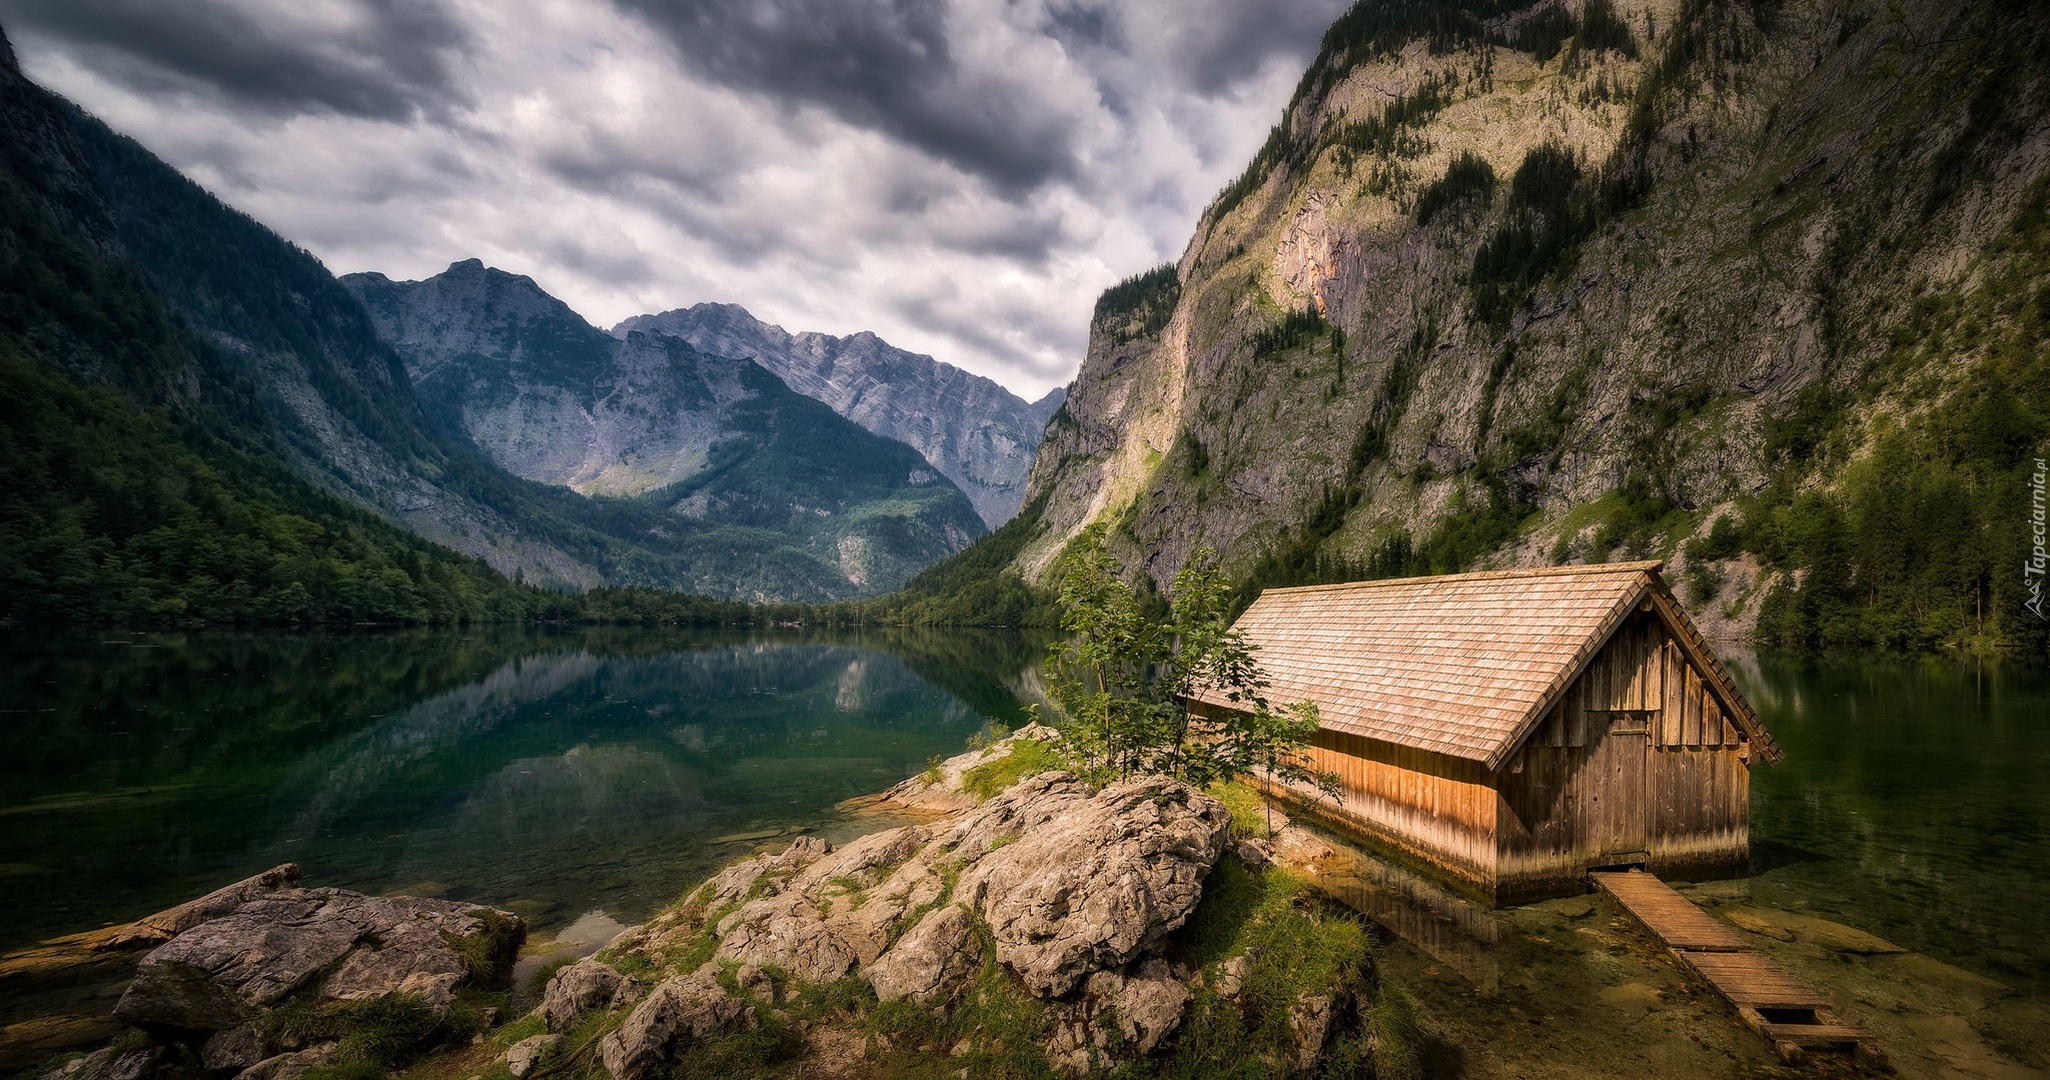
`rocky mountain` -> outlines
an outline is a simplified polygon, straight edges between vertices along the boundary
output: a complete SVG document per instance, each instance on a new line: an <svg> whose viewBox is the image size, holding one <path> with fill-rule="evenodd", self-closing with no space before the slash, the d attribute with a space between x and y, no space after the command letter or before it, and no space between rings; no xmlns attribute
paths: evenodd
<svg viewBox="0 0 2050 1080"><path fill-rule="evenodd" d="M1209 205L1180 261L1113 288L1097 306L1088 355L1031 471L1024 522L997 537L1014 572L1047 583L1063 546L1088 522L1104 520L1161 585L1202 544L1250 585L1652 555L1662 557L1710 628L1807 646L2047 641L2043 619L2028 612L2020 502L2050 420L2050 26L2028 3L1931 0L1430 0L1358 4L1338 20L1257 158Z"/></svg>
<svg viewBox="0 0 2050 1080"><path fill-rule="evenodd" d="M873 433L911 445L967 495L984 522L993 529L1013 516L1022 502L1026 477L1047 421L1065 397L1059 389L1030 404L993 381L891 345L868 331L842 337L811 332L793 333L758 320L738 305L710 303L627 319L611 331L622 338L636 331L655 331L680 337L706 352L753 358L798 392L819 400Z"/></svg>
<svg viewBox="0 0 2050 1080"><path fill-rule="evenodd" d="M680 338L634 330L616 338L594 328L532 281L470 260L422 282L395 282L375 273L343 278L370 314L379 336L398 352L429 416L482 449L498 464L525 479L566 486L587 495L625 497L666 510L673 524L657 527L699 547L718 545L751 561L779 560L812 568L810 599L883 593L982 534L984 527L960 492L906 445L873 434L791 389L751 360L701 351ZM767 589L746 598L778 598Z"/></svg>
<svg viewBox="0 0 2050 1080"><path fill-rule="evenodd" d="M9 479L0 514L5 620L327 621L510 618L577 605L516 587L510 576L558 589L634 584L748 600L827 601L881 592L982 532L971 506L911 450L873 437L750 365L729 364L727 396L759 404L766 457L736 439L712 448L701 486L708 505L743 488L759 464L834 461L798 498L705 520L654 500L594 496L512 475L424 406L398 356L378 338L363 304L307 253L219 201L133 142L21 77L8 53L0 67L0 121L9 136L0 178L0 361L7 365L8 409L0 421L0 463ZM680 342L631 353L644 366L697 356ZM585 340L612 353L617 343L584 325Z"/></svg>

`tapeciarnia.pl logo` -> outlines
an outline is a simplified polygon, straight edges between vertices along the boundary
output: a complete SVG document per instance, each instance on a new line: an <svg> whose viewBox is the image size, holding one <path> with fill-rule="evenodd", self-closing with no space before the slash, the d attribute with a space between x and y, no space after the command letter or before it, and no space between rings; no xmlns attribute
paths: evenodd
<svg viewBox="0 0 2050 1080"><path fill-rule="evenodd" d="M2050 474L2044 458L2036 458L2031 479L2031 520L2032 546L2030 558L2024 564L2025 585L2028 596L2024 606L2041 618L2050 618L2045 612L2044 581L2046 565L2050 565L2050 550L2045 549L2050 543L2050 523L2046 523L2046 474Z"/></svg>

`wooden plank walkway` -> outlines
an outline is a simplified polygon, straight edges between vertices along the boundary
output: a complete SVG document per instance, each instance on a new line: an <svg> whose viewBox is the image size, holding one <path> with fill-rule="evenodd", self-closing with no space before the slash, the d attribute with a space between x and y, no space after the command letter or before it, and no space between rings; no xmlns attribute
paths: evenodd
<svg viewBox="0 0 2050 1080"><path fill-rule="evenodd" d="M1608 892L1668 947L1674 950L1741 953L1749 947L1732 927L1712 917L1661 881L1656 875L1643 872L1599 872L1592 875L1598 885Z"/></svg>
<svg viewBox="0 0 2050 1080"><path fill-rule="evenodd" d="M1649 872L1592 872L1593 883L1616 899L1630 915L1735 1008L1740 1018L1789 1062L1799 1060L1809 1048L1851 1049L1861 1061L1885 1069L1885 1059L1870 1034L1840 1022L1831 1011L1831 1003L1769 958L1751 949L1731 928L1712 917Z"/></svg>

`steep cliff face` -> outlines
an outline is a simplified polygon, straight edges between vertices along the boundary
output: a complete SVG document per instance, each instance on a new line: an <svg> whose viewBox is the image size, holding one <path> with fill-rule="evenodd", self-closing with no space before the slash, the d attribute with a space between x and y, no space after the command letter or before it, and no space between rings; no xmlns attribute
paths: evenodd
<svg viewBox="0 0 2050 1080"><path fill-rule="evenodd" d="M364 302L380 337L398 351L428 413L474 441L508 470L527 479L570 487L587 495L636 495L683 480L703 469L714 444L733 438L731 411L756 393L748 361L701 353L679 339L640 334L618 341L595 329L528 278L495 270L469 259L426 281L396 283L379 274L350 274L341 280Z"/></svg>
<svg viewBox="0 0 2050 1080"><path fill-rule="evenodd" d="M596 329L534 282L469 260L423 282L395 282L375 273L344 277L370 314L379 336L398 352L428 414L518 476L595 496L636 497L637 505L664 511L654 528L704 562L762 564L761 583L737 592L746 599L823 599L882 593L981 535L983 528L965 497L909 447L864 430L797 392L751 360L701 351L679 337L634 331L616 339ZM730 585L708 572L692 588L734 596ZM787 570L788 586L767 585Z"/></svg>
<svg viewBox="0 0 2050 1080"><path fill-rule="evenodd" d="M1999 564L2021 553L1991 528L2000 495L2050 421L2050 381L2042 369L2050 133L2045 20L2022 4L1673 0L1524 4L1447 0L1425 5L1360 4L1340 19L1259 157L1207 210L1179 263L1105 294L1082 371L1048 430L1027 494L1045 507L1015 567L1037 581L1082 524L1106 519L1162 584L1199 544L1257 583L1646 555L1673 557L1706 621L1737 633L1823 604L1867 604L1890 574L1923 574L1950 546L1971 545L1970 560L1897 604L1953 637L2020 603ZM1961 536L1898 539L1883 507L1952 499ZM1845 575L1824 598L1805 570L1828 563L1836 544ZM1889 493L1885 473L1914 473L1920 488Z"/></svg>
<svg viewBox="0 0 2050 1080"><path fill-rule="evenodd" d="M843 337L807 332L794 334L758 320L738 305L707 304L624 320L612 333L623 337L634 331L654 331L679 337L707 352L754 359L798 392L820 401L871 432L912 446L967 495L984 522L992 529L1015 515L1022 501L1026 477L1047 420L1064 398L1061 390L1030 404L991 380L893 346L867 331Z"/></svg>

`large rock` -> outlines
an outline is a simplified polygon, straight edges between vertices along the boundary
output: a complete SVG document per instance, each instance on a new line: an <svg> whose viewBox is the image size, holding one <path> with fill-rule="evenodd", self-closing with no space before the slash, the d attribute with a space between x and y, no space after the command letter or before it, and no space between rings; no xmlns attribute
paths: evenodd
<svg viewBox="0 0 2050 1080"><path fill-rule="evenodd" d="M1046 831L1050 823L1089 801L1094 794L1088 784L1066 771L1051 771L1021 780L960 818L937 839L936 848L960 864L975 863L987 853L1026 834Z"/></svg>
<svg viewBox="0 0 2050 1080"><path fill-rule="evenodd" d="M229 914L246 903L259 897L296 886L304 875L301 866L289 863L280 865L189 902L144 918L122 928L99 947L113 949L135 949L159 944L197 925Z"/></svg>
<svg viewBox="0 0 2050 1080"><path fill-rule="evenodd" d="M775 894L797 872L834 850L831 842L819 837L801 836L780 853L750 857L725 869L710 881L705 904L706 910L715 911L758 895Z"/></svg>
<svg viewBox="0 0 2050 1080"><path fill-rule="evenodd" d="M175 1052L168 1047L151 1046L138 1049L110 1047L71 1061L43 1075L42 1080L168 1080L189 1077L196 1080L206 1075L204 1069L192 1069L182 1066Z"/></svg>
<svg viewBox="0 0 2050 1080"><path fill-rule="evenodd" d="M589 1012L619 1007L639 998L642 984L594 958L586 958L557 970L546 985L540 1008L547 1030L557 1033L569 1031Z"/></svg>
<svg viewBox="0 0 2050 1080"><path fill-rule="evenodd" d="M895 923L908 907L937 898L943 885L925 865L905 866L931 837L923 827L909 826L865 836L836 851L823 844L793 860L791 850L763 862L745 891L763 894L723 917L715 928L722 941L715 956L749 966L778 966L806 981L829 981L877 958L889 945ZM744 875L721 875L715 882L714 898L731 895Z"/></svg>
<svg viewBox="0 0 2050 1080"><path fill-rule="evenodd" d="M859 955L848 943L826 929L819 907L802 893L793 892L756 899L723 919L716 928L721 941L714 958L762 967L779 966L802 981L827 982L843 977L859 963Z"/></svg>
<svg viewBox="0 0 2050 1080"><path fill-rule="evenodd" d="M1113 1056L1138 1056L1149 1053L1180 1025L1192 995L1182 975L1165 961L1154 957L1121 969L1090 973L1079 1000L1058 1011L1045 1047L1050 1064L1067 1075L1078 1076Z"/></svg>
<svg viewBox="0 0 2050 1080"><path fill-rule="evenodd" d="M537 1068L543 1060L559 1051L566 1041L561 1034L542 1034L520 1041L509 1047L501 1059L509 1073L517 1080L522 1080Z"/></svg>
<svg viewBox="0 0 2050 1080"><path fill-rule="evenodd" d="M268 1058L234 1075L234 1080L299 1080L328 1062L338 1052L334 1043Z"/></svg>
<svg viewBox="0 0 2050 1080"><path fill-rule="evenodd" d="M271 1055L259 1025L252 1022L213 1033L200 1047L201 1062L210 1070L216 1072L237 1072L255 1065Z"/></svg>
<svg viewBox="0 0 2050 1080"><path fill-rule="evenodd" d="M327 971L331 972L316 992L320 1000L354 1000L394 993L416 994L437 1010L446 1006L455 985L471 974L470 964L452 941L499 954L489 958L504 961L525 934L519 917L499 911L489 923L473 906L413 897L372 897L337 889L287 889L260 894L223 915L187 929L145 957L115 1011L121 1020L205 1031L228 1029L249 1021Z"/></svg>
<svg viewBox="0 0 2050 1080"><path fill-rule="evenodd" d="M693 973L664 981L630 1012L620 1027L600 1043L600 1060L616 1080L635 1080L653 1074L661 1065L694 1042L719 1033L739 1030L754 1023L753 1007L729 995L715 980L719 965L710 962Z"/></svg>
<svg viewBox="0 0 2050 1080"><path fill-rule="evenodd" d="M975 972L979 959L973 935L973 916L960 905L949 905L926 916L864 972L880 1000L887 1002L907 997L926 1004L951 1000Z"/></svg>
<svg viewBox="0 0 2050 1080"><path fill-rule="evenodd" d="M1057 819L1018 829L1014 842L991 848L962 875L956 896L979 910L993 933L997 953L1038 996L1062 997L1093 972L1123 966L1184 923L1200 898L1202 882L1222 851L1229 815L1222 803L1170 778L1141 777L1118 783L1087 799L1038 798L1017 808L1016 818L1039 817L1042 801L1058 806ZM1051 795L1074 778L1053 772L1012 787L1004 799L1034 786Z"/></svg>

